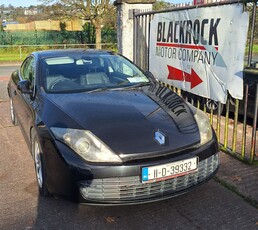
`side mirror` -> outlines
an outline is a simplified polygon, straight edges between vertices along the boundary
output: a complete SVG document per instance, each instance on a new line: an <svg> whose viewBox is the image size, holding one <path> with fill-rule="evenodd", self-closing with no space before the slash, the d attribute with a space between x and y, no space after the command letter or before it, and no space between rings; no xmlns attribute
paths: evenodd
<svg viewBox="0 0 258 230"><path fill-rule="evenodd" d="M28 94L32 94L33 92L30 88L31 82L28 80L21 80L23 81L19 81L17 85L18 90L22 91L21 92L21 93Z"/></svg>

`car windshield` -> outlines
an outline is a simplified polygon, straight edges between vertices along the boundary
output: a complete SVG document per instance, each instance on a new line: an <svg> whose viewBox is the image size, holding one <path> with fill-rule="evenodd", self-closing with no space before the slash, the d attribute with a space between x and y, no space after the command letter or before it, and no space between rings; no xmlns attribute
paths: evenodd
<svg viewBox="0 0 258 230"><path fill-rule="evenodd" d="M53 93L82 92L85 91L91 92L101 90L117 89L120 88L137 86L150 83L148 79L139 68L129 61L121 56L116 54L94 54L94 53L78 55L78 53L73 55L70 54L66 56L60 56L45 58L41 60L42 68L41 77L43 86L46 92Z"/></svg>

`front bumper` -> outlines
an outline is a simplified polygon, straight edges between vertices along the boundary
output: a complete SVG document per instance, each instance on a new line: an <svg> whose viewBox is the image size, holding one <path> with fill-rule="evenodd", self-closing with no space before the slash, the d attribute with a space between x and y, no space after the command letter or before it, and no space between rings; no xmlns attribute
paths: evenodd
<svg viewBox="0 0 258 230"><path fill-rule="evenodd" d="M185 193L206 182L214 176L218 169L219 165L219 151L215 136L213 140L197 149L187 150L179 152L163 157L125 162L123 165L109 165L89 164L86 162L60 141L42 140L43 151L45 155L47 174L46 182L50 193L67 196L82 203L92 204L109 205L130 204L152 202L158 200L166 199L175 196ZM183 160L197 155L199 159L199 164L198 171L182 176L162 181L150 183L141 183L141 168L156 165Z"/></svg>
<svg viewBox="0 0 258 230"><path fill-rule="evenodd" d="M211 178L216 172L218 168L219 164L219 154L217 153L204 160L199 163L198 171L183 176L161 181L150 183L142 183L140 176L110 178L87 180L80 183L80 192L84 200L90 203L113 204L123 204L138 203L151 202L168 198L179 195L188 191L205 182Z"/></svg>

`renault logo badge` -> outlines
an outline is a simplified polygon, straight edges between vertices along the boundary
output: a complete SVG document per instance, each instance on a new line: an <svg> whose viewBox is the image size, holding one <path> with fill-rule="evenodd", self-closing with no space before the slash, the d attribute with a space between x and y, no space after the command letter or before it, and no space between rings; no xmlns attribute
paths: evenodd
<svg viewBox="0 0 258 230"><path fill-rule="evenodd" d="M158 130L159 131L155 131L154 135L154 139L161 145L165 145L166 141L166 137L163 133Z"/></svg>

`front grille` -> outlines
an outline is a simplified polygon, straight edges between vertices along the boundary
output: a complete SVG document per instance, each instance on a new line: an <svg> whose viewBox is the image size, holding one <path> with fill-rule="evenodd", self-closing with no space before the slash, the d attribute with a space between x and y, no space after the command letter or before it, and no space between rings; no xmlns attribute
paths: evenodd
<svg viewBox="0 0 258 230"><path fill-rule="evenodd" d="M95 179L87 181L83 181L80 185L80 191L84 199L91 201L102 202L113 202L120 203L135 202L138 200L147 200L155 198L161 198L164 196L175 195L184 191L201 183L211 176L215 172L218 167L219 163L219 156L220 155L216 154L212 156L200 162L199 161L199 166L198 171L180 177L169 179L164 181L160 181L151 183L141 183L141 176L123 177L111 178L99 179Z"/></svg>

